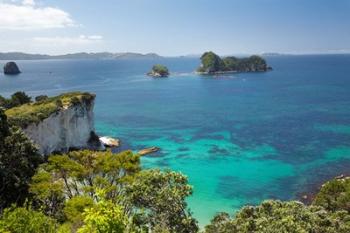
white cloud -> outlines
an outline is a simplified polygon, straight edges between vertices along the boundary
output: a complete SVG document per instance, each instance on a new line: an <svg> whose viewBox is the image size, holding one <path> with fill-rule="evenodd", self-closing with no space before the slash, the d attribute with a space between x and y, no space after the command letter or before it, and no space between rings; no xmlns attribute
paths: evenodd
<svg viewBox="0 0 350 233"><path fill-rule="evenodd" d="M23 5L27 5L34 6L35 5L35 1L33 0L23 0L22 3Z"/></svg>
<svg viewBox="0 0 350 233"><path fill-rule="evenodd" d="M20 4L13 1L7 3L3 1L0 1L0 30L32 30L41 29L62 28L76 25L68 13L58 8L50 7L40 7L36 5L34 0L23 0Z"/></svg>
<svg viewBox="0 0 350 233"><path fill-rule="evenodd" d="M69 46L84 45L88 45L101 42L103 38L102 36L98 35L93 35L89 36L83 35L81 35L77 37L36 37L32 40L36 43L40 43L41 45L60 46Z"/></svg>

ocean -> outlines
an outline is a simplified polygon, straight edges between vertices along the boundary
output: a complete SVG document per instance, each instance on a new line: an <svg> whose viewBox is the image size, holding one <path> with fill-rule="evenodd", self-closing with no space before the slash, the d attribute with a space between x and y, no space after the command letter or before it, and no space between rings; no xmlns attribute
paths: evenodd
<svg viewBox="0 0 350 233"><path fill-rule="evenodd" d="M286 200L295 199L314 189L324 181L342 173L349 174L350 170L350 55L310 55L306 56L275 56L267 57L268 64L273 67L273 71L262 73L247 73L212 76L198 76L193 72L199 64L199 58L166 58L158 60L53 60L16 61L23 73L17 76L5 76L0 73L0 94L7 97L16 91L23 91L33 96L44 94L53 95L74 90L94 92L97 96L95 106L95 126L98 134L120 138L123 146L118 150L131 149L135 152L146 147L156 146L161 148L160 152L142 158L142 166L146 168L168 168L185 173L194 189L194 194L188 200L189 207L202 226L208 223L215 213L225 211L232 214L245 204L257 204L265 199L277 199ZM168 78L156 79L145 76L155 62L166 65L173 74ZM0 61L1 66L6 61Z"/></svg>

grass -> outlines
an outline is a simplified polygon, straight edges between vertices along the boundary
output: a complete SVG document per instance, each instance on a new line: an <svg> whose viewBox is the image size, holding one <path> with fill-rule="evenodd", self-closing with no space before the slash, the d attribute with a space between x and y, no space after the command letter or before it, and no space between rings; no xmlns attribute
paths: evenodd
<svg viewBox="0 0 350 233"><path fill-rule="evenodd" d="M6 114L10 123L21 127L26 128L30 124L34 123L38 123L47 118L52 114L61 110L77 104L83 103L87 103L91 101L95 98L94 94L79 92L71 92L69 93L65 93L58 96L52 97L42 101L26 104L6 110L5 114Z"/></svg>

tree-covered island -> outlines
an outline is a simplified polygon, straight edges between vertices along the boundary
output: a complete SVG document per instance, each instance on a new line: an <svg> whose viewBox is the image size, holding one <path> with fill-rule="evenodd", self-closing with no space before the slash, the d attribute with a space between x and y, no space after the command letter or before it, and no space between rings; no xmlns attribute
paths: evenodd
<svg viewBox="0 0 350 233"><path fill-rule="evenodd" d="M159 64L157 64L153 66L151 71L146 74L153 77L168 77L169 75L169 71L167 67L163 65Z"/></svg>
<svg viewBox="0 0 350 233"><path fill-rule="evenodd" d="M203 74L216 74L232 72L263 72L273 69L267 65L266 61L262 57L255 55L245 58L239 58L232 56L222 58L216 54L210 51L211 52L205 52L201 57L201 64L197 71L198 73Z"/></svg>

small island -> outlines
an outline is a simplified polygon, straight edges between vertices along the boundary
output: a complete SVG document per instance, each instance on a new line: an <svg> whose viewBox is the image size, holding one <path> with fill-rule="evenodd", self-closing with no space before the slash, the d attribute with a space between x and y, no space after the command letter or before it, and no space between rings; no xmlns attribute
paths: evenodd
<svg viewBox="0 0 350 233"><path fill-rule="evenodd" d="M168 77L169 75L169 71L167 67L163 65L157 64L153 66L151 71L147 73L148 76L155 77Z"/></svg>
<svg viewBox="0 0 350 233"><path fill-rule="evenodd" d="M205 52L201 57L201 66L196 70L200 74L219 74L237 72L264 72L273 69L267 65L266 61L262 57L255 55L245 58L239 58L232 56L222 58L216 54L212 52Z"/></svg>
<svg viewBox="0 0 350 233"><path fill-rule="evenodd" d="M4 74L9 75L15 75L21 73L16 63L14 62L10 62L6 63L3 69L4 70Z"/></svg>

